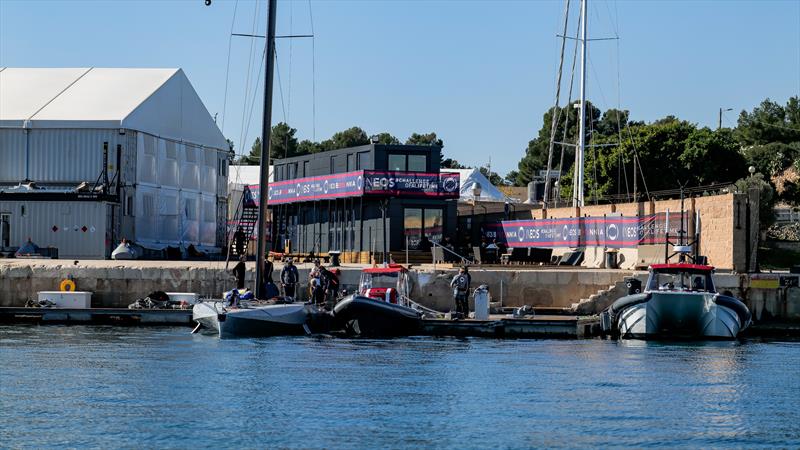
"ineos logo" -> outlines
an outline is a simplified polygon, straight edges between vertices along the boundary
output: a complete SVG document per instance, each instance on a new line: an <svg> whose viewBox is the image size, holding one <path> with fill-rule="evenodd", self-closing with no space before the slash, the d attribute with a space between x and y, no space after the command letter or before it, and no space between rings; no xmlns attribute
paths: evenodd
<svg viewBox="0 0 800 450"><path fill-rule="evenodd" d="M518 239L521 243L524 239L525 233L524 227L520 226L518 230Z"/></svg>
<svg viewBox="0 0 800 450"><path fill-rule="evenodd" d="M568 238L569 230L567 225L564 225L563 230L563 240L565 240L565 242Z"/></svg>
<svg viewBox="0 0 800 450"><path fill-rule="evenodd" d="M445 178L444 179L442 183L444 191L449 193L451 192L455 192L458 188L459 183L457 179L454 177L450 176Z"/></svg>
<svg viewBox="0 0 800 450"><path fill-rule="evenodd" d="M611 223L608 227L607 231L607 235L610 240L616 240L619 236L619 230L617 226L618 225Z"/></svg>

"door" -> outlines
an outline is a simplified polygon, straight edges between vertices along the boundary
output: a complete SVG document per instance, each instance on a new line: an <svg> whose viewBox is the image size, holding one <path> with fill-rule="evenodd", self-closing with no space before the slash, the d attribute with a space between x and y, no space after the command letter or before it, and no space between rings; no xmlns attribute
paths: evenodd
<svg viewBox="0 0 800 450"><path fill-rule="evenodd" d="M4 213L0 215L0 247L5 248L10 247L10 235L11 231L10 228L10 213Z"/></svg>
<svg viewBox="0 0 800 450"><path fill-rule="evenodd" d="M424 235L430 242L438 243L442 240L443 234L443 210L440 208L404 208L404 235L408 242L408 248L412 250L419 250L421 240Z"/></svg>

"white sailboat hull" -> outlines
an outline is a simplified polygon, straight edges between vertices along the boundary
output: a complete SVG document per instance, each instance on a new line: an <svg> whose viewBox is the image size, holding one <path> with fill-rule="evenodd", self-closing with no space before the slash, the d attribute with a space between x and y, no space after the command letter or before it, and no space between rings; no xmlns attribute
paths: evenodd
<svg viewBox="0 0 800 450"><path fill-rule="evenodd" d="M221 301L200 302L193 307L193 320L200 324L206 329L215 331L221 338L230 337L250 337L306 334L306 324L309 314L307 306L303 304L277 304L237 308L229 308Z"/></svg>

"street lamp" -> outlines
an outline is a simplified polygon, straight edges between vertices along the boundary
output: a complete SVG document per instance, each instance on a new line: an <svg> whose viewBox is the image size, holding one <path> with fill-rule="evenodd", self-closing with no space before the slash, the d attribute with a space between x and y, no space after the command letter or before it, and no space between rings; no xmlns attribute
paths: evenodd
<svg viewBox="0 0 800 450"><path fill-rule="evenodd" d="M756 169L753 165L749 166L748 171L749 172L751 177L755 175Z"/></svg>
<svg viewBox="0 0 800 450"><path fill-rule="evenodd" d="M734 110L732 108L722 109L724 108L719 108L719 114L718 129L721 129L722 125L722 118L723 112L726 112Z"/></svg>

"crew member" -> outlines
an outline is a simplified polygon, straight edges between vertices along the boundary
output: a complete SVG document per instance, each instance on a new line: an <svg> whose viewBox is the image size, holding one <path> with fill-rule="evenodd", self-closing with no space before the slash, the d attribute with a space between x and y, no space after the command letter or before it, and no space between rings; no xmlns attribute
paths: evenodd
<svg viewBox="0 0 800 450"><path fill-rule="evenodd" d="M299 279L299 273L291 258L288 258L284 266L281 271L280 277L285 296L294 297L296 285Z"/></svg>
<svg viewBox="0 0 800 450"><path fill-rule="evenodd" d="M450 284L453 289L454 300L457 313L462 314L464 318L467 318L469 313L468 301L469 285L470 287L471 278L466 267L461 267L458 274L455 275Z"/></svg>
<svg viewBox="0 0 800 450"><path fill-rule="evenodd" d="M245 267L246 256L242 255L239 261L236 266L231 270L236 279L236 285L237 289L243 289L245 286L245 279L246 265Z"/></svg>

